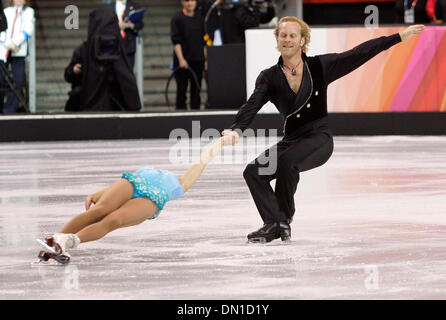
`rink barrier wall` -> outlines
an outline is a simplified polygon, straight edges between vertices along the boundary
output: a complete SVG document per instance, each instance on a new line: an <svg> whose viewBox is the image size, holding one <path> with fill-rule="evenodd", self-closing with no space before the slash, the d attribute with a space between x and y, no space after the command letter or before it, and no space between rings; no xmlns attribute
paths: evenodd
<svg viewBox="0 0 446 320"><path fill-rule="evenodd" d="M0 116L0 142L35 141L90 140L115 139L167 139L173 129L184 128L192 137L192 121L199 121L200 132L206 129L214 128L220 131L229 127L236 115L236 111L227 111L217 112L155 113L125 114L69 114ZM401 113L333 113L329 114L330 127L335 135L446 135L446 112L403 112ZM273 114L259 113L251 125L252 129L266 129L266 134L276 135L282 135L283 120L281 114Z"/></svg>

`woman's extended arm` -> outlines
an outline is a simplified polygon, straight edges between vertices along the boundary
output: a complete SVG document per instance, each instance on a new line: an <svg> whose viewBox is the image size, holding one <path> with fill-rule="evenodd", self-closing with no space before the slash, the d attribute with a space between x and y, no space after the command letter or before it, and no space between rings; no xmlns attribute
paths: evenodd
<svg viewBox="0 0 446 320"><path fill-rule="evenodd" d="M214 143L211 146L201 153L200 158L197 162L192 165L183 176L179 177L179 180L183 188L185 193L197 180L201 175L204 169L211 160L219 153L221 149L224 145L233 144L233 139L229 136L222 136Z"/></svg>

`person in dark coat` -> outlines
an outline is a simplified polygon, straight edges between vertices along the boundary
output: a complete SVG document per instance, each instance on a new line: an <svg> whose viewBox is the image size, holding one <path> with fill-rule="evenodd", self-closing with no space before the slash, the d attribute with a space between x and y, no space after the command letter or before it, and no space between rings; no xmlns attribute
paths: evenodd
<svg viewBox="0 0 446 320"><path fill-rule="evenodd" d="M8 26L6 17L3 10L3 4L1 0L0 2L0 32L7 30ZM3 106L4 102L2 97L1 99L0 104L0 113L4 112L3 111ZM5 90L2 88L0 88L0 90ZM1 60L0 63L3 63ZM1 92L0 95L1 97Z"/></svg>
<svg viewBox="0 0 446 320"><path fill-rule="evenodd" d="M327 106L327 88L330 83L353 71L381 52L400 42L410 38L424 30L424 25L413 25L398 33L369 40L345 52L319 55L308 58L305 53L310 39L310 29L306 23L294 17L285 17L280 20L275 32L277 47L281 55L277 64L261 72L256 81L254 93L240 109L229 130L222 131L222 135L230 135L236 142L239 138L238 130L245 130L265 103L271 101L284 117L284 138L246 166L243 175L259 212L264 223L263 227L247 236L249 242L268 242L278 238L288 240L291 236L290 224L295 211L294 198L301 172L316 168L327 162L333 151L333 134L328 125ZM276 178L275 190L271 187L270 182Z"/></svg>
<svg viewBox="0 0 446 320"><path fill-rule="evenodd" d="M133 70L135 60L136 44L136 40L139 33L143 28L145 24L141 21L134 23L128 20L130 13L137 10L141 9L141 6L139 4L132 1L122 0L114 1L108 5L113 9L116 14L118 18L118 23L121 31L121 35L123 39L123 43L130 65Z"/></svg>
<svg viewBox="0 0 446 320"><path fill-rule="evenodd" d="M436 2L435 9L435 13L436 19L441 20L439 21L445 22L446 20L446 0L437 0Z"/></svg>
<svg viewBox="0 0 446 320"><path fill-rule="evenodd" d="M267 12L261 12L260 5L261 1L250 0L248 5L236 5L231 8L226 8L223 4L218 8L219 14L219 22L222 38L224 44L233 43L245 43L245 32L247 29L256 28L261 24L270 22L274 18L275 14L274 3L271 1L267 1Z"/></svg>
<svg viewBox="0 0 446 320"><path fill-rule="evenodd" d="M72 58L69 64L65 69L64 76L65 80L69 83L71 83L71 90L68 94L69 98L66 103L65 107L65 111L81 111L82 83L82 68L83 64L82 55L82 51L86 51L87 46L87 42L85 40L81 45L76 48L73 53Z"/></svg>
<svg viewBox="0 0 446 320"><path fill-rule="evenodd" d="M5 31L8 27L7 22L7 20L3 10L3 4L1 0L0 2L0 32L1 32Z"/></svg>
<svg viewBox="0 0 446 320"><path fill-rule="evenodd" d="M82 67L82 85L83 87L81 100L82 110L87 111L137 111L141 109L141 105L136 80L126 54L122 41L116 15L112 9L107 7L92 11L89 16L88 37L85 49L81 54L84 63Z"/></svg>

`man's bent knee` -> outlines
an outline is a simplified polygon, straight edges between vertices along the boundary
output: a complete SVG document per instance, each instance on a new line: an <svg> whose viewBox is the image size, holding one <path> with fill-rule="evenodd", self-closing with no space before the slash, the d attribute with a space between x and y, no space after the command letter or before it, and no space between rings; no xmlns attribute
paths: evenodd
<svg viewBox="0 0 446 320"><path fill-rule="evenodd" d="M246 179L252 177L258 176L258 169L259 167L255 164L251 163L247 165L243 172L243 177Z"/></svg>
<svg viewBox="0 0 446 320"><path fill-rule="evenodd" d="M268 167L261 166L254 163L249 163L251 164L248 164L243 172L243 176L245 180L245 181L254 180L264 180L268 181L273 180L276 174L276 168L273 169L275 170L271 170L270 171Z"/></svg>

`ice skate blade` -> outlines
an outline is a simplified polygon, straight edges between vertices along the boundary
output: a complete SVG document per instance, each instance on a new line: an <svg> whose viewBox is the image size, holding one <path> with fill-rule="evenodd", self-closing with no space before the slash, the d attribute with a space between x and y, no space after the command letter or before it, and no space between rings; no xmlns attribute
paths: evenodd
<svg viewBox="0 0 446 320"><path fill-rule="evenodd" d="M36 261L31 262L31 265L55 265L59 266L64 265L68 265L70 261L70 257L63 255L58 255L52 257L47 260L40 258Z"/></svg>
<svg viewBox="0 0 446 320"><path fill-rule="evenodd" d="M70 261L70 257L69 257L65 255L58 255L51 258L53 259L59 263L63 265L67 265Z"/></svg>
<svg viewBox="0 0 446 320"><path fill-rule="evenodd" d="M264 238L252 238L247 240L247 243L259 244L263 244L267 243L266 239Z"/></svg>
<svg viewBox="0 0 446 320"><path fill-rule="evenodd" d="M248 239L248 243L257 243L264 244L269 243L278 238L274 238L258 237L254 237L256 238L252 238Z"/></svg>
<svg viewBox="0 0 446 320"><path fill-rule="evenodd" d="M70 257L68 257L64 255L60 255L49 258L48 260L47 260L40 258L36 261L31 262L31 265L59 265L57 266L64 265L68 265L70 261Z"/></svg>
<svg viewBox="0 0 446 320"><path fill-rule="evenodd" d="M41 260L39 258L39 260L31 262L31 265L34 266L61 266L64 265L60 263L52 259L51 259L47 261Z"/></svg>

